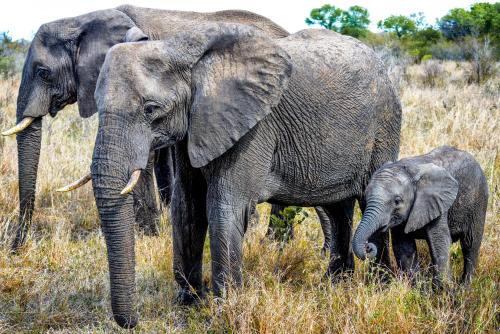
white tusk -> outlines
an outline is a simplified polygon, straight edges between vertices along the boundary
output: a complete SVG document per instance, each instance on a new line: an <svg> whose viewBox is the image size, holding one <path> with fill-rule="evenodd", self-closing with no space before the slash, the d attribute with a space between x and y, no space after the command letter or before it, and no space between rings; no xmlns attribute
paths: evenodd
<svg viewBox="0 0 500 334"><path fill-rule="evenodd" d="M22 119L22 121L17 124L13 127L9 129L2 132L3 137L4 136L8 136L16 134L22 131L28 127L35 119L36 118L30 117L26 117Z"/></svg>
<svg viewBox="0 0 500 334"><path fill-rule="evenodd" d="M127 184L123 189L120 194L123 195L125 195L131 192L138 182L140 177L141 170L135 170L132 174L128 183Z"/></svg>
<svg viewBox="0 0 500 334"><path fill-rule="evenodd" d="M82 186L91 180L92 176L90 173L89 173L78 180L70 184L60 188L55 191L60 192L66 192L74 190Z"/></svg>

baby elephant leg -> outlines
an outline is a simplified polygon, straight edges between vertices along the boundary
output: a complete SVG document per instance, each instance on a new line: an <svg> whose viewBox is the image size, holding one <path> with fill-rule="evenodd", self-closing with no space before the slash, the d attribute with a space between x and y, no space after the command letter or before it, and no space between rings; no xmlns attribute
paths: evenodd
<svg viewBox="0 0 500 334"><path fill-rule="evenodd" d="M447 213L443 213L443 215L435 221L430 223L427 227L427 238L430 250L433 268L433 286L438 289L443 288L443 279L449 279L449 257L451 242L451 238L449 228L447 222Z"/></svg>
<svg viewBox="0 0 500 334"><path fill-rule="evenodd" d="M479 256L479 252L482 239L482 229L480 233L476 233L476 235L472 236L467 235L461 239L461 247L463 255L463 259L464 263L463 268L463 272L461 280L463 284L470 284L471 281L477 266Z"/></svg>
<svg viewBox="0 0 500 334"><path fill-rule="evenodd" d="M478 262L480 243L475 242L469 243L463 239L461 239L461 247L463 255L463 261L464 261L462 278L461 279L462 283L468 285L472 280L473 275Z"/></svg>
<svg viewBox="0 0 500 334"><path fill-rule="evenodd" d="M463 255L464 264L463 265L463 272L461 280L463 284L470 284L471 281L477 266L479 256L479 252L483 236L486 211L486 205L487 199L483 203L483 208L480 204L476 209L477 211L473 214L469 229L461 239L461 247Z"/></svg>
<svg viewBox="0 0 500 334"><path fill-rule="evenodd" d="M391 230L392 237L392 242L394 254L396 261L397 266L400 271L408 276L413 282L419 270L419 266L417 252L417 248L416 243L414 238L404 233L403 228L398 227Z"/></svg>

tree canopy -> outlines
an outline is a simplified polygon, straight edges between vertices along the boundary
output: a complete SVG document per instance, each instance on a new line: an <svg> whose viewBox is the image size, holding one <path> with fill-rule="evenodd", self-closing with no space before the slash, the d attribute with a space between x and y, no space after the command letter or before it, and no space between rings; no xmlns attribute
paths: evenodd
<svg viewBox="0 0 500 334"><path fill-rule="evenodd" d="M455 8L450 10L447 15L446 15L437 21L439 28L445 37L451 40L457 40L469 35L479 36L490 35L498 37L500 34L500 1L494 4L486 3L477 3L472 5L469 10L461 8Z"/></svg>
<svg viewBox="0 0 500 334"><path fill-rule="evenodd" d="M368 10L360 6L351 6L346 10L327 4L319 8L315 8L311 10L310 15L305 21L307 25L319 25L327 29L358 38L366 35L368 31L368 26L370 23Z"/></svg>
<svg viewBox="0 0 500 334"><path fill-rule="evenodd" d="M418 29L424 25L424 17L422 13L415 13L417 14L412 14L408 17L403 15L392 15L385 19L378 22L377 24L378 28L388 32L393 32L399 39L406 35L416 33Z"/></svg>

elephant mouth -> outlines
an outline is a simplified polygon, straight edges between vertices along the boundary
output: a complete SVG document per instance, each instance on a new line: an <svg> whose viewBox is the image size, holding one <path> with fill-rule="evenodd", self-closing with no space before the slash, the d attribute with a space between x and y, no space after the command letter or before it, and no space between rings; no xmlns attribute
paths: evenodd
<svg viewBox="0 0 500 334"><path fill-rule="evenodd" d="M151 150L157 150L171 146L175 145L178 140L176 139L178 138L172 139L174 138L163 139L159 137L154 137L151 144Z"/></svg>
<svg viewBox="0 0 500 334"><path fill-rule="evenodd" d="M388 224L386 225L381 227L377 232L378 233L383 233L387 232L390 227L390 225Z"/></svg>

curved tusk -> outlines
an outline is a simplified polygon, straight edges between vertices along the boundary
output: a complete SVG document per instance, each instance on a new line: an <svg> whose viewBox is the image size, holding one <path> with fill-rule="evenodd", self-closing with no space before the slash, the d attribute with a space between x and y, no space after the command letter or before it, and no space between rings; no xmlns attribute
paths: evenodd
<svg viewBox="0 0 500 334"><path fill-rule="evenodd" d="M60 188L55 191L60 192L66 192L74 190L82 186L91 180L92 176L91 173L89 173L78 180L66 186Z"/></svg>
<svg viewBox="0 0 500 334"><path fill-rule="evenodd" d="M26 117L22 119L22 121L17 124L13 127L9 129L2 132L3 137L4 136L8 136L16 134L22 131L28 127L35 119L36 118L30 117Z"/></svg>
<svg viewBox="0 0 500 334"><path fill-rule="evenodd" d="M138 182L140 177L141 170L135 170L132 174L129 181L125 187L120 193L121 195L125 195L131 192Z"/></svg>

